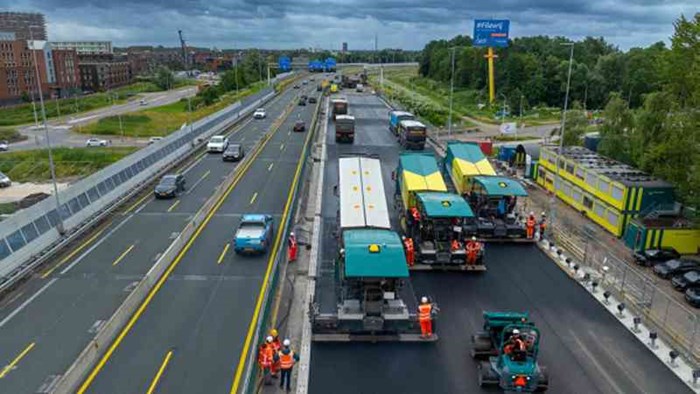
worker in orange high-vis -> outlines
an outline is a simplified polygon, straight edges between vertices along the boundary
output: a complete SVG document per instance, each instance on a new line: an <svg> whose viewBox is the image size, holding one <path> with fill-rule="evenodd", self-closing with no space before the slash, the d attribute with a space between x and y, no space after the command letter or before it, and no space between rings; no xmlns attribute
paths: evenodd
<svg viewBox="0 0 700 394"><path fill-rule="evenodd" d="M541 217L539 224L539 231L541 241L543 239L544 239L546 227L546 213L544 212L542 212Z"/></svg>
<svg viewBox="0 0 700 394"><path fill-rule="evenodd" d="M288 260L289 262L293 262L297 260L298 252L298 242L297 242L295 234L291 232L288 239Z"/></svg>
<svg viewBox="0 0 700 394"><path fill-rule="evenodd" d="M474 235L471 239L467 244L466 248L467 254L467 263L471 265L475 265L477 263L479 251L480 251L481 247L480 243L479 243Z"/></svg>
<svg viewBox="0 0 700 394"><path fill-rule="evenodd" d="M530 213L526 221L526 234L528 239L532 239L534 237L535 223L535 219L534 212L530 212Z"/></svg>
<svg viewBox="0 0 700 394"><path fill-rule="evenodd" d="M404 236L402 236L402 240L404 247L405 250L407 263L409 267L413 266L415 262L415 252L414 247L413 240Z"/></svg>
<svg viewBox="0 0 700 394"><path fill-rule="evenodd" d="M462 246L458 239L454 238L453 238L451 242L451 251L453 252L458 250L461 249L461 245Z"/></svg>
<svg viewBox="0 0 700 394"><path fill-rule="evenodd" d="M278 331L274 328L270 330L268 338L270 338L270 346L272 351L271 353L271 357L278 353L281 348L281 342L279 338ZM278 378L278 372L280 368L279 361L276 362L273 360L271 368L271 373L274 378Z"/></svg>
<svg viewBox="0 0 700 394"><path fill-rule="evenodd" d="M258 362L261 370L263 374L263 378L264 384L268 385L270 384L271 370L273 363L273 354L271 346L269 346L269 343L266 339L265 343L261 344L259 349L258 358Z"/></svg>
<svg viewBox="0 0 700 394"><path fill-rule="evenodd" d="M290 348L290 339L285 339L283 343L283 348L275 356L275 360L280 362L281 373L280 388L284 389L288 392L292 391L291 390L291 375L293 368L294 364L299 361L299 356L293 352Z"/></svg>
<svg viewBox="0 0 700 394"><path fill-rule="evenodd" d="M421 302L418 308L418 319L420 324L421 332L421 338L426 339L431 338L433 334L432 327L432 322L433 306L425 296L421 298Z"/></svg>

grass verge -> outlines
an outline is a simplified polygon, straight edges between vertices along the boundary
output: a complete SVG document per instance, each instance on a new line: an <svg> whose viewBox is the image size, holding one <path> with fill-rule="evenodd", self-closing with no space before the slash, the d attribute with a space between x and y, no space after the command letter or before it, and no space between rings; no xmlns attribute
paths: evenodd
<svg viewBox="0 0 700 394"><path fill-rule="evenodd" d="M135 151L136 147L110 147L108 148L56 148L52 150L57 179L83 178L119 160ZM14 181L21 182L43 182L51 180L47 149L7 152L0 155L0 170L7 175Z"/></svg>

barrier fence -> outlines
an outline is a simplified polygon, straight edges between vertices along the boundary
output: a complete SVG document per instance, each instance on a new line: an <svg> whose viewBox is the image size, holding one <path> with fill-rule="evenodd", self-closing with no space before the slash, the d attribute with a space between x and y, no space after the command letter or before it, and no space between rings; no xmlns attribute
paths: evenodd
<svg viewBox="0 0 700 394"><path fill-rule="evenodd" d="M154 175L187 157L198 148L202 141L210 136L223 131L240 118L246 115L275 95L274 90L269 87L247 98L178 130L161 140L136 152L117 162L77 182L58 194L61 204L58 208L53 197L44 200L7 218L0 223L0 292L8 288L31 271L57 250L74 239L80 232L101 219L122 201L135 193L152 180Z"/></svg>

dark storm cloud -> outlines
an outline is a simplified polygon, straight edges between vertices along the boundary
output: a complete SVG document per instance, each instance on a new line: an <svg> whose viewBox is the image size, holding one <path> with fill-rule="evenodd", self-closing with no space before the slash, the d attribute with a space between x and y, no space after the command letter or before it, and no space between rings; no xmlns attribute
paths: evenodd
<svg viewBox="0 0 700 394"><path fill-rule="evenodd" d="M12 9L45 12L49 25L49 33L56 39L107 39L121 45L141 43L171 45L177 44L176 31L182 28L193 45L226 47L237 46L275 48L288 48L305 46L338 47L341 41L347 41L351 48L372 48L374 33L380 36L380 47L421 48L429 39L448 38L458 34L471 34L473 18L510 18L512 36L547 34L580 38L586 36L603 36L624 48L667 39L672 32L672 22L682 13L689 15L698 11L696 0L495 0L485 1L427 0L216 0L0 0L0 8L10 8L4 2L12 1Z"/></svg>

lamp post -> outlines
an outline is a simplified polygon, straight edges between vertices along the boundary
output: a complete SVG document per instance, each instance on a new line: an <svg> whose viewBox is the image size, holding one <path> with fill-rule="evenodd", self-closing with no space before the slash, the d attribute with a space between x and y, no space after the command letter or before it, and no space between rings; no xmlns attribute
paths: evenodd
<svg viewBox="0 0 700 394"><path fill-rule="evenodd" d="M504 123L505 119L506 108L506 104L507 98L505 94L501 93L498 95L503 97L503 104L501 114L501 123Z"/></svg>
<svg viewBox="0 0 700 394"><path fill-rule="evenodd" d="M452 130L452 123L453 101L454 82L455 66L455 51L457 47L451 47L451 74L450 91L449 106L448 129L448 138L451 138Z"/></svg>
<svg viewBox="0 0 700 394"><path fill-rule="evenodd" d="M34 42L32 30L37 26L30 26L29 30L30 38L32 45L32 52L34 65L36 76L36 84L39 95L43 126L44 128L49 161L50 170L56 204L56 208L58 215L58 222L57 229L61 236L64 232L63 218L62 217L60 198L58 192L55 173L55 169L50 142L45 107L40 84L40 74L36 55L35 40Z"/></svg>
<svg viewBox="0 0 700 394"><path fill-rule="evenodd" d="M555 166L554 183L554 189L550 199L550 219L552 228L553 228L556 214L556 194L559 187L559 183L560 175L559 176L561 158L563 157L563 145L566 121L570 86L574 51L574 42L568 43L561 43L561 45L570 46L570 56L569 60L567 81L564 106L562 116L562 122L560 130L559 143Z"/></svg>

